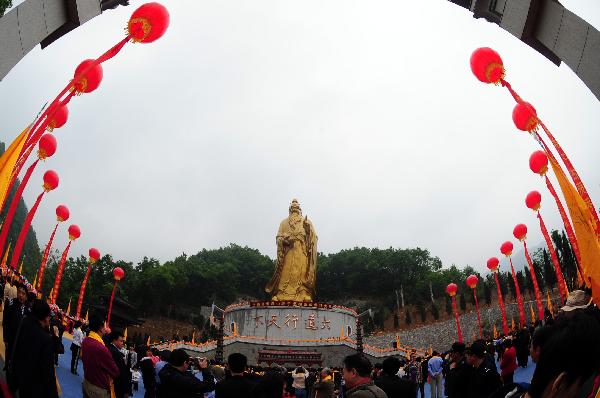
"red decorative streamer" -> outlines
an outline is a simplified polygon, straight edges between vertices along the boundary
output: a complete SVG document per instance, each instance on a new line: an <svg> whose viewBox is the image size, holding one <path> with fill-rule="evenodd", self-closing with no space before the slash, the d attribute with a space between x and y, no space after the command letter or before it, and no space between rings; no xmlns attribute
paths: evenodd
<svg viewBox="0 0 600 398"><path fill-rule="evenodd" d="M58 266L53 289L52 304L56 304L62 277L64 270L65 265L69 250L73 241L71 239L67 246L62 255L60 262Z"/></svg>
<svg viewBox="0 0 600 398"><path fill-rule="evenodd" d="M25 162L35 146L47 128L49 124L59 107L68 104L72 98L76 95L76 91L72 89L73 85L73 81L77 81L87 74L92 68L114 57L132 37L128 34L126 37L99 57L70 81L35 121L29 130L28 137L19 154L19 159L15 165L9 185L9 193L12 188ZM0 206L0 211L2 210L6 202L6 197Z"/></svg>
<svg viewBox="0 0 600 398"><path fill-rule="evenodd" d="M600 238L600 219L591 199L582 181L567 155L554 137L539 117L535 116L538 123L551 141L566 167L575 185L578 192L586 204L596 223L595 228L597 236ZM501 82L502 86L506 87L517 103L525 103L522 99L514 90L508 82L502 79ZM546 152L548 155L552 155L545 144L546 148ZM535 135L539 137L539 133Z"/></svg>
<svg viewBox="0 0 600 398"><path fill-rule="evenodd" d="M517 297L519 317L520 328L525 327L526 323L523 301L518 281L513 265L511 256L507 256L509 259L513 281Z"/></svg>
<svg viewBox="0 0 600 398"><path fill-rule="evenodd" d="M477 296L476 292L476 288L472 288L476 307L476 308L478 320L479 331L479 335L482 340L483 337L483 333L480 316L480 311L479 309Z"/></svg>
<svg viewBox="0 0 600 398"><path fill-rule="evenodd" d="M453 312L454 311L457 328L458 337L458 341L462 343L463 342L463 338L460 324L458 311L457 309L456 298L454 294L452 297Z"/></svg>
<svg viewBox="0 0 600 398"><path fill-rule="evenodd" d="M502 326L504 335L508 335L509 333L504 302L503 299L500 285L498 277L498 272L496 271L497 272L493 272L496 284L497 285L498 299L501 311L502 319Z"/></svg>
<svg viewBox="0 0 600 398"><path fill-rule="evenodd" d="M561 296L561 301L564 306L564 302L568 295L566 285L562 273L559 261L549 234L539 210L537 216L539 220L542 233L544 237L549 250L554 267L558 285Z"/></svg>
<svg viewBox="0 0 600 398"><path fill-rule="evenodd" d="M38 271L37 286L35 286L36 290L41 291L42 289L42 284L45 268L49 255L52 245L59 223L57 223L45 248L40 266Z"/></svg>
<svg viewBox="0 0 600 398"><path fill-rule="evenodd" d="M578 192L587 205L596 223L595 228L597 236L600 238L600 220L596 209L579 175L568 157L549 130L541 120L537 118L540 125L554 146L566 167L573 181Z"/></svg>
<svg viewBox="0 0 600 398"><path fill-rule="evenodd" d="M544 320L544 310L541 297L541 294L535 272L534 265L532 261L526 245L526 241L523 239L522 241L524 246L525 256L529 267L530 273L534 288L534 292L535 294L539 320Z"/></svg>
<svg viewBox="0 0 600 398"><path fill-rule="evenodd" d="M33 171L39 160L38 159L30 165L16 191L9 208L0 233L0 252L1 254L4 250L9 231L17 208L21 198L22 198L22 194L31 176ZM7 192L6 199L11 191L10 190ZM12 185L8 188L12 189Z"/></svg>
<svg viewBox="0 0 600 398"><path fill-rule="evenodd" d="M115 295L116 288L117 286L118 280L115 280L114 286L112 292L110 301L109 306L107 318L107 325L110 326L110 321L112 310L113 303Z"/></svg>
<svg viewBox="0 0 600 398"><path fill-rule="evenodd" d="M78 301L75 318L79 318L80 317L83 301L85 293L85 289L91 272L92 265L91 261L90 261L84 278L81 286Z"/></svg>
<svg viewBox="0 0 600 398"><path fill-rule="evenodd" d="M12 255L10 264L12 269L16 270L18 265L18 261L23 247L24 241L26 237L33 218L42 199L46 191L44 190L37 198L36 202L30 210L23 224L20 232Z"/></svg>
<svg viewBox="0 0 600 398"><path fill-rule="evenodd" d="M546 184L549 190L554 198L560 213L563 223L565 227L566 233L569 240L577 261L577 269L580 275L581 280L585 280L583 272L581 268L581 260L579 248L577 239L573 230L571 223L559 198L550 180L545 175Z"/></svg>

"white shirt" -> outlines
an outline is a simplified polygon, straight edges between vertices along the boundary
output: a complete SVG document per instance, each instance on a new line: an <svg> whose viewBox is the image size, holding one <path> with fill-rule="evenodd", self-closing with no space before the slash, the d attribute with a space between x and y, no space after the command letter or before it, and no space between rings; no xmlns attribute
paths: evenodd
<svg viewBox="0 0 600 398"><path fill-rule="evenodd" d="M78 328L74 330L72 343L80 347L81 347L82 341L84 337L83 333L80 328Z"/></svg>

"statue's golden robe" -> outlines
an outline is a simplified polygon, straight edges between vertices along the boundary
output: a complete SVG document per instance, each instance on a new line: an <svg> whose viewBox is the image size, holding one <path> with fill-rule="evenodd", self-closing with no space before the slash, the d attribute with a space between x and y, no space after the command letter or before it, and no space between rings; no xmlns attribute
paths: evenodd
<svg viewBox="0 0 600 398"><path fill-rule="evenodd" d="M276 238L277 244L277 260L275 273L265 290L271 295L272 300L281 301L289 300L298 301L312 301L315 294L317 247L317 236L312 224L307 218L303 218L298 204L294 201L290 207L290 216L281 222Z"/></svg>

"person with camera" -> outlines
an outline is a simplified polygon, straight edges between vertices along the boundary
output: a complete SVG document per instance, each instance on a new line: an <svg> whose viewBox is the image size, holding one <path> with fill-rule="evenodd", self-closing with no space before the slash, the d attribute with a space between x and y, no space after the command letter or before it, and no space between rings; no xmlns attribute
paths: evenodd
<svg viewBox="0 0 600 398"><path fill-rule="evenodd" d="M174 349L170 356L169 362L159 373L160 383L157 388L157 398L188 398L203 397L203 394L215 390L215 385L214 378L208 366L208 362L206 358L190 358L189 354L183 349ZM192 363L202 372L203 381L201 381L188 371L189 368Z"/></svg>

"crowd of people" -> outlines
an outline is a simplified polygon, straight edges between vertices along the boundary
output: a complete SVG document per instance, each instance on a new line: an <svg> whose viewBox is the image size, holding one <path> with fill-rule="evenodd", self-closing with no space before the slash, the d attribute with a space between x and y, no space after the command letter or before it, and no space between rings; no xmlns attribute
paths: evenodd
<svg viewBox="0 0 600 398"><path fill-rule="evenodd" d="M444 353L433 352L424 358L413 355L408 358L389 357L374 365L362 352L347 356L339 368L287 368L277 365L267 367L249 366L246 356L240 353L232 353L225 364L220 364L203 357L192 357L183 349L157 351L154 347L127 347L122 331L108 329L103 318L92 314L88 323L74 322L70 346L71 372L77 376L79 360L83 366L82 397L87 398L129 398L143 382L145 398L181 398L192 397L215 398L289 398L425 398L426 388L431 398L560 398L595 398L600 392L600 312L584 291L573 291L555 318L548 310L544 320L495 339L477 340L467 345L457 341ZM27 287L8 280L4 288L3 333L6 350L5 365L7 388L0 390L1 397L18 396L22 398L57 398L60 393L60 385L56 376L57 356L65 353L62 336L64 329L60 314L53 312L49 304L27 291ZM530 383L515 382L514 375L518 368L528 366L530 356L536 367Z"/></svg>

